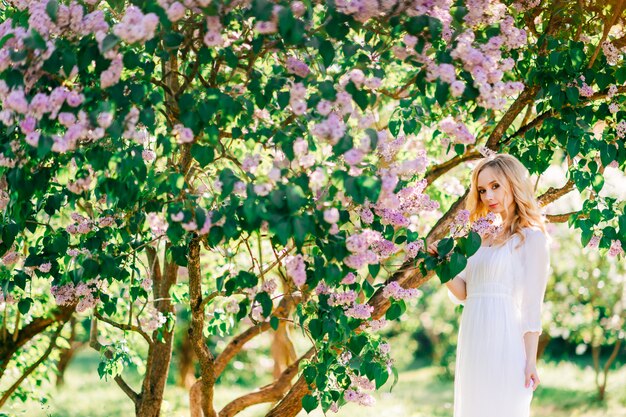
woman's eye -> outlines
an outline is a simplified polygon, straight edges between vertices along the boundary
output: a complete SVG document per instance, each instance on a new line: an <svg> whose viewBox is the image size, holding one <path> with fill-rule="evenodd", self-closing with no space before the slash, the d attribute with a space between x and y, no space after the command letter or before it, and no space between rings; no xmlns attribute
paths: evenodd
<svg viewBox="0 0 626 417"><path fill-rule="evenodd" d="M499 184L494 184L493 189L494 187L494 189L499 187Z"/></svg>

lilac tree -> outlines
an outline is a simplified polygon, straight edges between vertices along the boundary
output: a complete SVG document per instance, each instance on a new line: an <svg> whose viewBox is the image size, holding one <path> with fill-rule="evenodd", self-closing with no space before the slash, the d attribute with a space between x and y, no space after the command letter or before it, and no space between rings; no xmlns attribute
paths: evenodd
<svg viewBox="0 0 626 417"><path fill-rule="evenodd" d="M468 228L463 195L447 196L438 185L438 178L466 174L457 167L492 151L508 151L518 156L534 174L542 174L552 162L569 166L563 186L538 195L544 206L575 188L595 197L603 186L603 170L608 166L625 167L626 155L622 104L626 71L621 65L623 38L614 34L623 21L621 3L587 2L413 1L240 1L4 0L0 16L0 121L3 127L0 146L1 280L3 315L0 379L9 363L24 363L26 348L42 352L2 396L1 406L52 352L71 314L91 314L91 346L102 352L101 376L112 377L133 402L138 416L158 416L171 357L176 305L191 313L190 338L202 370L195 403L205 416L229 416L257 403L279 401L268 416L295 415L301 408L335 410L347 401L371 404L369 390L381 387L393 371L387 344L375 331L403 314L416 288L436 273L443 282L457 275L480 244L480 235ZM278 328L288 320L310 337L311 349L288 366L274 382L215 411L213 396L215 382L229 361L257 334ZM623 202L596 197L576 212L548 216L582 230L583 245L596 233L601 247L622 247L626 225ZM121 373L132 352L142 352L146 372L141 387L130 387ZM206 339L230 337L221 353L208 348ZM423 248L439 239L439 258L428 256ZM596 138L590 129L602 123L602 134Z"/></svg>

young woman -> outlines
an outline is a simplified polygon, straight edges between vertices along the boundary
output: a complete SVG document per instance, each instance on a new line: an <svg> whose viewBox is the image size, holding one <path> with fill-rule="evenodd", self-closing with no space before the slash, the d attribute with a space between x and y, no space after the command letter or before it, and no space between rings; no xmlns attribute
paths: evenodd
<svg viewBox="0 0 626 417"><path fill-rule="evenodd" d="M481 248L470 258L464 272L446 283L451 299L457 303L464 304L458 338L454 391L454 417L529 417L532 397L540 382L536 365L538 339L541 332L541 310L549 269L549 240L527 169L512 155L499 154L482 159L472 172L470 192L466 207L470 212L470 221L475 221L492 213L500 216L502 223L483 234Z"/></svg>

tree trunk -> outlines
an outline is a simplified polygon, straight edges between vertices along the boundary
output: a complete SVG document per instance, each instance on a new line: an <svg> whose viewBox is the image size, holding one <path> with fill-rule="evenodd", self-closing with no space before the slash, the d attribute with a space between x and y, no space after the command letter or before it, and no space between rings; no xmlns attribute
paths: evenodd
<svg viewBox="0 0 626 417"><path fill-rule="evenodd" d="M56 366L57 370L56 381L56 386L58 387L63 386L65 382L64 377L65 372L69 364L77 351L84 346L85 346L85 342L81 341L76 341L76 320L74 316L70 319L71 333L68 341L71 347L67 348L61 349L59 359Z"/></svg>
<svg viewBox="0 0 626 417"><path fill-rule="evenodd" d="M188 332L185 332L182 343L177 353L179 358L178 365L178 384L182 387L189 389L192 387L196 380L194 362L194 352Z"/></svg>

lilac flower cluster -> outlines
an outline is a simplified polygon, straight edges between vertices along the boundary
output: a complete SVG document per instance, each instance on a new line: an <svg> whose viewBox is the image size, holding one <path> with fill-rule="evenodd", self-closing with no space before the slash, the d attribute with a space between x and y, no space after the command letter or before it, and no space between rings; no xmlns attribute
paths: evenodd
<svg viewBox="0 0 626 417"><path fill-rule="evenodd" d="M301 83L293 83L290 90L290 105L292 110L295 115L302 115L306 112L307 108L306 95L306 87Z"/></svg>
<svg viewBox="0 0 626 417"><path fill-rule="evenodd" d="M159 22L158 16L153 13L143 14L141 9L135 6L129 6L126 10L124 15L120 22L113 27L113 33L128 43L144 43L152 39L155 35L156 28Z"/></svg>
<svg viewBox="0 0 626 417"><path fill-rule="evenodd" d="M76 308L76 312L83 312L96 306L99 300L97 294L102 288L104 284L103 282L96 279L92 279L87 282L82 282L75 286L72 282L59 286L51 286L51 292L54 297L57 304L61 306L70 305L77 303Z"/></svg>
<svg viewBox="0 0 626 417"><path fill-rule="evenodd" d="M493 234L502 226L496 224L497 217L495 213L490 212L485 216L480 218L473 222L471 226L472 230L479 234L482 237Z"/></svg>
<svg viewBox="0 0 626 417"><path fill-rule="evenodd" d="M605 56L609 65L617 65L622 57L622 52L618 49L609 41L604 41L602 44L602 49Z"/></svg>
<svg viewBox="0 0 626 417"><path fill-rule="evenodd" d="M286 63L286 68L288 72L296 75L302 78L306 77L309 74L310 70L309 66L305 63L294 57L288 57Z"/></svg>
<svg viewBox="0 0 626 417"><path fill-rule="evenodd" d="M0 289L0 307L3 304L11 305L15 303L16 301L12 294L5 294L2 289L1 287Z"/></svg>
<svg viewBox="0 0 626 417"><path fill-rule="evenodd" d="M405 245L405 253L406 255L405 260L407 260L414 259L418 254L418 253L424 249L424 242L421 240L416 240Z"/></svg>
<svg viewBox="0 0 626 417"><path fill-rule="evenodd" d="M339 306L350 305L355 301L357 297L357 293L353 290L347 290L349 291L340 292L331 294L328 303L331 306Z"/></svg>
<svg viewBox="0 0 626 417"><path fill-rule="evenodd" d="M450 227L451 234L453 238L464 236L469 230L471 226L470 223L470 214L469 210L463 209L456 214Z"/></svg>
<svg viewBox="0 0 626 417"><path fill-rule="evenodd" d="M616 131L617 135L619 138L623 138L626 137L626 121L622 120L616 126Z"/></svg>
<svg viewBox="0 0 626 417"><path fill-rule="evenodd" d="M144 331L148 332L152 332L156 330L162 326L167 322L167 318L150 303L143 311L139 319L140 326Z"/></svg>
<svg viewBox="0 0 626 417"><path fill-rule="evenodd" d="M387 284L383 290L383 296L386 298L392 298L399 300L403 300L414 299L419 297L423 294L419 289L413 288L406 289L401 287L401 285L397 281L393 281Z"/></svg>
<svg viewBox="0 0 626 417"><path fill-rule="evenodd" d="M355 303L347 309L345 311L346 316L358 319L365 320L370 318L371 314L374 310L374 307L366 303L364 304Z"/></svg>
<svg viewBox="0 0 626 417"><path fill-rule="evenodd" d="M448 116L439 122L439 127L442 132L449 136L453 138L454 143L467 144L471 144L475 143L476 139L474 135L472 134L464 123L455 121L452 117Z"/></svg>
<svg viewBox="0 0 626 417"><path fill-rule="evenodd" d="M298 287L302 287L306 282L306 265L303 256L300 254L294 256L292 255L285 257L285 266L288 276L292 278L294 283Z"/></svg>
<svg viewBox="0 0 626 417"><path fill-rule="evenodd" d="M90 232L93 228L93 221L75 212L71 214L71 218L74 222L66 227L66 231L72 235L82 234L86 234Z"/></svg>
<svg viewBox="0 0 626 417"><path fill-rule="evenodd" d="M616 240L612 240L610 248L607 254L611 257L615 257L623 253L624 251L622 247L621 241L618 239L614 239Z"/></svg>

